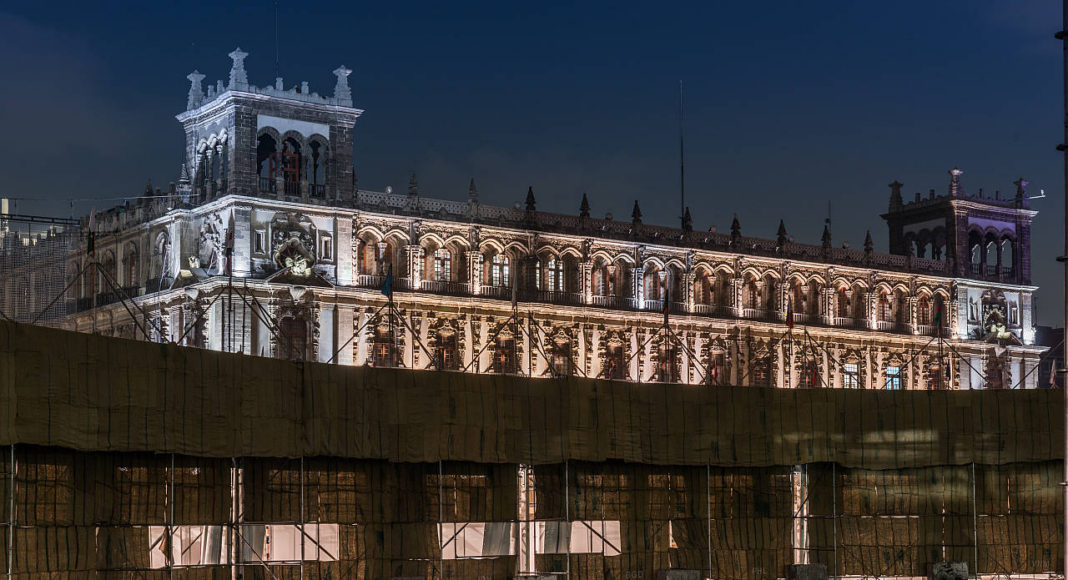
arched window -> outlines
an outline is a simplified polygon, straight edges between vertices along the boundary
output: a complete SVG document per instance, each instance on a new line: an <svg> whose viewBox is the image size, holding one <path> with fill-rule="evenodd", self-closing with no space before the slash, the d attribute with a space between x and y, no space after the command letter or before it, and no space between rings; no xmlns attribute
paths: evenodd
<svg viewBox="0 0 1068 580"><path fill-rule="evenodd" d="M276 193L276 180L280 172L277 143L271 135L267 134L263 134L258 137L257 146L257 168L259 191L262 193Z"/></svg>
<svg viewBox="0 0 1068 580"><path fill-rule="evenodd" d="M447 281L451 280L452 271L451 260L451 252L443 248L438 248L433 255L433 274L435 280L443 281Z"/></svg>
<svg viewBox="0 0 1068 580"><path fill-rule="evenodd" d="M659 268L651 267L645 272L644 281L644 287L645 294L644 298L647 300L661 300L661 287L662 287Z"/></svg>
<svg viewBox="0 0 1068 580"><path fill-rule="evenodd" d="M327 146L316 140L309 143L310 154L308 162L309 166L306 172L307 178L309 182L309 196L321 198L325 197L326 169L326 159Z"/></svg>
<svg viewBox="0 0 1068 580"><path fill-rule="evenodd" d="M515 342L513 336L501 334L498 338L494 346L494 354L492 366L493 372L500 374L514 374L516 371L516 359Z"/></svg>
<svg viewBox="0 0 1068 580"><path fill-rule="evenodd" d="M383 324L376 327L372 345L372 362L374 367L394 367L399 365L395 355L396 348L395 347L394 337L388 324Z"/></svg>
<svg viewBox="0 0 1068 580"><path fill-rule="evenodd" d="M491 260L491 286L506 287L510 286L510 260L508 256L500 254L495 254Z"/></svg>
<svg viewBox="0 0 1068 580"><path fill-rule="evenodd" d="M293 360L304 360L306 356L307 344L307 324L303 318L288 316L279 321L279 348L278 357Z"/></svg>
<svg viewBox="0 0 1068 580"><path fill-rule="evenodd" d="M882 322L888 322L892 321L892 302L889 293L884 290L879 293L877 304L877 321Z"/></svg>
<svg viewBox="0 0 1068 580"><path fill-rule="evenodd" d="M926 296L921 296L917 302L917 320L919 325L929 325L933 323L931 316L931 308L930 299Z"/></svg>
<svg viewBox="0 0 1068 580"><path fill-rule="evenodd" d="M835 310L836 316L843 318L849 318L852 316L851 303L847 288L843 287L839 287L836 291L835 298Z"/></svg>
<svg viewBox="0 0 1068 580"><path fill-rule="evenodd" d="M296 196L301 195L300 189L301 173L301 145L294 138L290 137L283 140L282 157L282 162L281 167L285 190L285 195Z"/></svg>
<svg viewBox="0 0 1068 580"><path fill-rule="evenodd" d="M705 305L709 305L713 303L713 299L714 287L711 275L706 272L702 272L697 278L694 283L694 299L697 304Z"/></svg>
<svg viewBox="0 0 1068 580"><path fill-rule="evenodd" d="M1001 259L1002 273L1006 275L1015 275L1014 248L1013 241L1008 238L1004 238L1001 243Z"/></svg>
<svg viewBox="0 0 1068 580"><path fill-rule="evenodd" d="M675 344L665 339L659 346L657 353L657 361L654 379L656 382L673 383L679 382L678 353Z"/></svg>
<svg viewBox="0 0 1068 580"><path fill-rule="evenodd" d="M551 368L553 376L562 377L571 375L571 365L570 344L565 341L553 343L551 355Z"/></svg>
<svg viewBox="0 0 1068 580"><path fill-rule="evenodd" d="M613 379L620 379L624 378L626 371L624 367L625 363L622 344L616 343L611 343L606 346L605 357L601 373L602 378Z"/></svg>
<svg viewBox="0 0 1068 580"><path fill-rule="evenodd" d="M562 260L553 257L548 260L546 271L546 277L547 289L550 291L559 292L563 291L564 281L564 266Z"/></svg>
<svg viewBox="0 0 1068 580"><path fill-rule="evenodd" d="M986 258L985 262L989 270L996 268L998 263L997 259L998 255L998 244L994 239L989 239L986 243L985 258Z"/></svg>
<svg viewBox="0 0 1068 580"><path fill-rule="evenodd" d="M127 287L131 287L139 285L139 258L136 246L132 243L127 246L126 253L124 259L124 276L123 285Z"/></svg>
<svg viewBox="0 0 1068 580"><path fill-rule="evenodd" d="M455 370L459 368L459 359L457 349L457 335L453 332L439 333L436 347L437 353L437 363L440 367L439 370Z"/></svg>

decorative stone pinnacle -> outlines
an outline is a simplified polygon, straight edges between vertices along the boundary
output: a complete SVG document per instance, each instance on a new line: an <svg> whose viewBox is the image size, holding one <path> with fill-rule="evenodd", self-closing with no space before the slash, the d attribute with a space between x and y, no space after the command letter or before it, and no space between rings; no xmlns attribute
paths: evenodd
<svg viewBox="0 0 1068 580"><path fill-rule="evenodd" d="M640 209L639 204L637 200L635 200L634 205L632 212L632 221L634 225L640 225L642 222L642 213Z"/></svg>
<svg viewBox="0 0 1068 580"><path fill-rule="evenodd" d="M580 203L580 218L590 218L590 206L587 197L586 193L583 193L582 199Z"/></svg>
<svg viewBox="0 0 1068 580"><path fill-rule="evenodd" d="M419 188L416 173L412 171L408 187L408 194L411 196L418 196L419 192Z"/></svg>
<svg viewBox="0 0 1068 580"><path fill-rule="evenodd" d="M783 246L788 240L788 234L784 224L784 220L780 219L780 221L777 232L777 242L779 246Z"/></svg>
<svg viewBox="0 0 1068 580"><path fill-rule="evenodd" d="M949 195L952 197L958 197L962 192L960 184L960 176L964 172L958 168L955 167L949 171L951 178L949 189Z"/></svg>
<svg viewBox="0 0 1068 580"><path fill-rule="evenodd" d="M246 72L244 66L244 59L249 55L238 47L228 55L233 61L229 79L229 90L248 90L248 81Z"/></svg>
<svg viewBox="0 0 1068 580"><path fill-rule="evenodd" d="M821 240L824 248L830 248L832 239L830 231L830 227L829 223L825 223L825 224Z"/></svg>
<svg viewBox="0 0 1068 580"><path fill-rule="evenodd" d="M473 176L470 181L469 187L468 196L469 201L474 202L478 202L478 193L475 182Z"/></svg>
<svg viewBox="0 0 1068 580"><path fill-rule="evenodd" d="M682 229L685 231L693 231L692 218L689 207L686 207L682 219Z"/></svg>
<svg viewBox="0 0 1068 580"><path fill-rule="evenodd" d="M206 76L195 70L186 77L191 83L190 89L188 94L187 111L198 107L203 103L204 95L201 83Z"/></svg>
<svg viewBox="0 0 1068 580"><path fill-rule="evenodd" d="M348 82L348 77L353 71L343 65L333 71L333 75L337 76L337 82L334 89L334 98L343 106L352 106L352 94Z"/></svg>
<svg viewBox="0 0 1068 580"><path fill-rule="evenodd" d="M730 233L732 241L736 240L740 238L740 223L738 219L737 214L734 214L731 225L730 229Z"/></svg>
<svg viewBox="0 0 1068 580"><path fill-rule="evenodd" d="M532 187L533 186L528 186L528 191L526 197L525 204L525 208L528 213L536 211L536 202Z"/></svg>
<svg viewBox="0 0 1068 580"><path fill-rule="evenodd" d="M1012 183L1017 186L1016 193L1016 197L1023 197L1026 193L1026 188L1030 183L1022 177Z"/></svg>

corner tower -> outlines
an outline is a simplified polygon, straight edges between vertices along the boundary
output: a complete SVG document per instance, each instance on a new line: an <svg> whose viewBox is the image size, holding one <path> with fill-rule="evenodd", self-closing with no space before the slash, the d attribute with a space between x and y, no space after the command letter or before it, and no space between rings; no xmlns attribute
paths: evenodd
<svg viewBox="0 0 1068 580"><path fill-rule="evenodd" d="M950 171L950 181L947 194L938 196L932 188L925 198L916 192L914 201L904 203L901 193L902 184L896 181L890 184L891 191L889 211L881 216L889 225L889 249L892 254L945 261L947 273L956 277L1030 285L1030 224L1037 212L1029 208L1029 198L1026 191L1027 183L1022 177L1015 182L1016 190L1014 195L1004 197L997 191L992 198L985 197L981 189L974 195L965 193L959 180L964 171L955 168Z"/></svg>
<svg viewBox="0 0 1068 580"><path fill-rule="evenodd" d="M196 71L188 75L190 86L186 111L176 116L186 132L186 164L190 179L186 194L190 203L200 204L228 194L233 194L345 206L353 205L355 188L352 157L355 121L364 111L354 108L348 78L352 71L342 66L333 71L337 79L332 96L326 98L311 90L307 81L286 89L282 78L276 78L273 86L259 87L249 84L244 66L247 54L239 48L229 54L232 64L228 81L202 87L204 75Z"/></svg>

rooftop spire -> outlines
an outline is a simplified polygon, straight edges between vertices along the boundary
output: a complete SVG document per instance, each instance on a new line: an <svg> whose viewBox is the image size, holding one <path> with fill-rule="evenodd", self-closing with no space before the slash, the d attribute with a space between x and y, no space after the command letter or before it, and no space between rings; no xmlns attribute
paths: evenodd
<svg viewBox="0 0 1068 580"><path fill-rule="evenodd" d="M349 86L347 78L353 71L343 65L333 71L333 74L338 78L334 90L334 97L340 106L352 106L352 97L351 90Z"/></svg>
<svg viewBox="0 0 1068 580"><path fill-rule="evenodd" d="M864 243L864 253L870 256L873 252L873 243L870 231L870 229L866 231Z"/></svg>
<svg viewBox="0 0 1068 580"><path fill-rule="evenodd" d="M781 218L780 221L777 232L777 245L781 247L785 245L788 240L788 236L787 231L784 224L784 222ZM732 227L733 230L733 224Z"/></svg>
<svg viewBox="0 0 1068 580"><path fill-rule="evenodd" d="M419 188L416 173L412 171L410 178L408 189L408 194L411 196L418 196L419 192Z"/></svg>
<svg viewBox="0 0 1068 580"><path fill-rule="evenodd" d="M685 209L682 220L682 229L688 232L693 231L692 219L689 207L687 206Z"/></svg>
<svg viewBox="0 0 1068 580"><path fill-rule="evenodd" d="M730 233L731 239L732 244L736 242L740 239L740 224L738 219L737 214L734 214L730 229Z"/></svg>
<svg viewBox="0 0 1068 580"><path fill-rule="evenodd" d="M470 181L468 193L468 200L471 202L478 202L478 193L475 182L473 176Z"/></svg>
<svg viewBox="0 0 1068 580"><path fill-rule="evenodd" d="M889 206L890 210L892 211L899 209L903 206L903 201L901 191L903 184L895 180L889 184L891 191Z"/></svg>
<svg viewBox="0 0 1068 580"><path fill-rule="evenodd" d="M229 90L235 90L244 91L248 89L248 81L246 72L244 66L244 59L249 55L238 47L228 55L233 61L229 79Z"/></svg>
<svg viewBox="0 0 1068 580"><path fill-rule="evenodd" d="M637 200L635 200L632 212L632 222L634 225L638 225L642 224L642 213L640 209L639 204Z"/></svg>
<svg viewBox="0 0 1068 580"><path fill-rule="evenodd" d="M203 103L204 95L201 83L205 75L195 70L186 77L191 83L190 89L188 95L187 110L195 109Z"/></svg>
<svg viewBox="0 0 1068 580"><path fill-rule="evenodd" d="M1012 183L1016 186L1016 198L1018 201L1024 199L1026 196L1026 188L1030 183L1022 177Z"/></svg>
<svg viewBox="0 0 1068 580"><path fill-rule="evenodd" d="M590 218L590 206L587 197L586 193L584 191L580 205L580 218Z"/></svg>
<svg viewBox="0 0 1068 580"><path fill-rule="evenodd" d="M830 231L829 223L825 223L823 233L821 239L823 248L828 249L831 247L831 241L832 239Z"/></svg>
<svg viewBox="0 0 1068 580"><path fill-rule="evenodd" d="M960 175L963 174L963 171L955 167L949 171L951 178L949 189L949 197L958 197L963 193L961 188L960 179Z"/></svg>
<svg viewBox="0 0 1068 580"><path fill-rule="evenodd" d="M525 208L527 212L532 212L536 211L536 202L532 187L533 186L528 186L528 191L526 195L525 204Z"/></svg>

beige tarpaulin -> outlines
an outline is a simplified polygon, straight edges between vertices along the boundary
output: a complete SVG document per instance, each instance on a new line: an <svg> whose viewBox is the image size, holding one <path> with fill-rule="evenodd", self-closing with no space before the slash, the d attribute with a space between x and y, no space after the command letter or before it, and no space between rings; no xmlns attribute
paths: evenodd
<svg viewBox="0 0 1068 580"><path fill-rule="evenodd" d="M762 467L828 462L859 469L895 469L942 465L1036 463L1062 457L1062 394L1058 391L902 391L802 390L638 384L573 378L556 380L443 372L376 369L293 362L102 337L0 321L0 446L14 443L64 447L78 450L171 452L202 457L281 457L320 456L412 462L548 463L617 460L645 464Z"/></svg>

